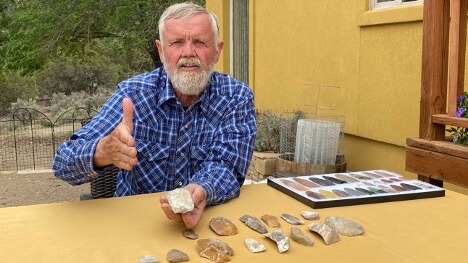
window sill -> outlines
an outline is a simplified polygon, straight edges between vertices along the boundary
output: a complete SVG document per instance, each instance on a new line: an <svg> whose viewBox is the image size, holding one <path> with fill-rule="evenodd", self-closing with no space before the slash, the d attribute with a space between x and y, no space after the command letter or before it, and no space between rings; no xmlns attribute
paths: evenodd
<svg viewBox="0 0 468 263"><path fill-rule="evenodd" d="M359 20L359 26L362 27L378 25L391 24L410 22L421 21L423 20L423 4L416 4L414 5L400 6L398 7L379 9L370 10L363 12Z"/></svg>

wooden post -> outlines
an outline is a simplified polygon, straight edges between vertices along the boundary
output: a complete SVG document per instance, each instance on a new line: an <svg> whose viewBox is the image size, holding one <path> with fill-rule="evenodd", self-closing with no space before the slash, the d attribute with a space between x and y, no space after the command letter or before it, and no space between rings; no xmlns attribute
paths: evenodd
<svg viewBox="0 0 468 263"><path fill-rule="evenodd" d="M451 5L451 13L452 11L450 26L450 41L449 64L449 82L448 97L447 101L448 105L448 116L454 117L457 109L456 104L456 100L457 96L461 95L464 89L465 58L466 47L467 13L467 5L468 1L464 0L452 0Z"/></svg>
<svg viewBox="0 0 468 263"><path fill-rule="evenodd" d="M445 137L445 125L436 124L432 123L432 115L437 114L445 113L446 109L448 69L448 58L450 14L450 0L424 0L423 27L422 62L421 98L420 99L420 122L419 137L426 140L443 140ZM442 181L429 178L418 174L418 179L437 185L443 185Z"/></svg>
<svg viewBox="0 0 468 263"><path fill-rule="evenodd" d="M422 77L420 107L420 132L419 137L428 140L443 140L445 136L445 129L444 125L437 125L432 123L432 115L437 114L445 113L446 107L446 103L448 60L448 43L450 15L450 0L426 0L424 3L423 28L422 63Z"/></svg>

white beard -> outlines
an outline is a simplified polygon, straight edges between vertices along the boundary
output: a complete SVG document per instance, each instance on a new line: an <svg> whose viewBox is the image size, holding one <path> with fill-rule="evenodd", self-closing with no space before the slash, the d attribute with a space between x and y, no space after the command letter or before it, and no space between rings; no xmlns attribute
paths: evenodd
<svg viewBox="0 0 468 263"><path fill-rule="evenodd" d="M185 95L198 95L203 92L205 88L209 81L211 75L213 71L213 65L206 66L202 65L199 59L195 57L191 57L189 58L181 58L178 62L176 68L169 68L164 62L164 67L174 88L180 92ZM199 71L192 72L188 72L179 70L179 67L185 64L200 66Z"/></svg>

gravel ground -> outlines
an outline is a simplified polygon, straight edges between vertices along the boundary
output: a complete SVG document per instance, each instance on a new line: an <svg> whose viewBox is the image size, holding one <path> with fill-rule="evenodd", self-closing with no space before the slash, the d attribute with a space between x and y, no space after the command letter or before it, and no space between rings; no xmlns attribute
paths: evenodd
<svg viewBox="0 0 468 263"><path fill-rule="evenodd" d="M0 207L5 207L31 205L38 204L53 203L71 201L76 201L80 200L80 194L90 193L89 184L86 184L78 186L72 186L65 182L55 177L50 170L24 170L26 171L10 172L0 172Z"/></svg>
<svg viewBox="0 0 468 263"><path fill-rule="evenodd" d="M72 186L65 182L55 177L50 170L44 170L40 171L36 170L27 170L25 171L6 172L4 171L0 172L0 207L9 207L62 202L73 201L80 201L80 194L89 194L90 190L89 183L78 186ZM245 184L258 183L256 182L252 182L247 176Z"/></svg>

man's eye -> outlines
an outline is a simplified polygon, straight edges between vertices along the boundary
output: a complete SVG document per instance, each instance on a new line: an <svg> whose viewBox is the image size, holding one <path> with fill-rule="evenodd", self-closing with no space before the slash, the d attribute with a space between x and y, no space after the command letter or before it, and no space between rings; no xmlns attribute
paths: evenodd
<svg viewBox="0 0 468 263"><path fill-rule="evenodd" d="M183 41L175 41L171 43L171 45L178 46L183 45Z"/></svg>
<svg viewBox="0 0 468 263"><path fill-rule="evenodd" d="M199 41L194 41L194 43L193 44L197 47L206 47L207 46L205 42Z"/></svg>

